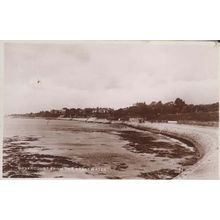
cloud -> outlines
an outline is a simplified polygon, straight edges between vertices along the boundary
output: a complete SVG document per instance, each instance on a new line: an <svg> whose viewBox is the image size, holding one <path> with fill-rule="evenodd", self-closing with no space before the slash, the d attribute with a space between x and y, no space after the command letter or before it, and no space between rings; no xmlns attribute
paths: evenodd
<svg viewBox="0 0 220 220"><path fill-rule="evenodd" d="M127 106L139 101L144 101L148 102L161 100L165 102L173 100L178 96L184 99L189 103L210 103L218 100L218 49L211 44L183 44L179 43L175 44L151 44L144 42L98 42L55 43L50 43L46 44L40 43L8 43L5 48L5 108L7 113L15 113L34 112L45 109L53 109L65 107L93 107L102 106L118 108Z"/></svg>

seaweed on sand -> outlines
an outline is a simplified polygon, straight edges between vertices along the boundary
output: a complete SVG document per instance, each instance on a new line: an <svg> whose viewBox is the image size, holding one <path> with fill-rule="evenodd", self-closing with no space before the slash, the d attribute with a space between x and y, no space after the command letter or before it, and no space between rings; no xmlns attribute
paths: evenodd
<svg viewBox="0 0 220 220"><path fill-rule="evenodd" d="M67 157L54 155L35 153L30 153L23 150L28 147L33 148L38 148L38 146L29 146L25 147L21 144L24 140L29 141L36 141L36 138L27 137L23 138L13 137L4 141L3 156L3 177L20 178L35 178L40 177L40 171L44 169L49 169L54 170L62 168L89 168L85 165L82 165L81 163L73 161Z"/></svg>
<svg viewBox="0 0 220 220"><path fill-rule="evenodd" d="M191 156L192 157L197 156L197 152L196 154L195 149L194 147L192 151L187 148L177 145L179 144L174 144L172 145L168 143L160 141L156 142L155 141L156 139L151 136L145 134L141 132L133 131L124 131L120 133L120 136L124 139L129 141L129 144L125 145L124 147L130 151L136 153L141 153L156 154L154 155L158 157L177 158L182 158Z"/></svg>
<svg viewBox="0 0 220 220"><path fill-rule="evenodd" d="M128 168L128 165L126 163L122 162L120 163L114 164L111 166L112 167L110 168L118 171L122 171Z"/></svg>
<svg viewBox="0 0 220 220"><path fill-rule="evenodd" d="M146 179L172 179L178 175L179 175L181 171L180 170L168 169L162 169L158 170L149 172L143 172L138 175L138 177L140 177Z"/></svg>

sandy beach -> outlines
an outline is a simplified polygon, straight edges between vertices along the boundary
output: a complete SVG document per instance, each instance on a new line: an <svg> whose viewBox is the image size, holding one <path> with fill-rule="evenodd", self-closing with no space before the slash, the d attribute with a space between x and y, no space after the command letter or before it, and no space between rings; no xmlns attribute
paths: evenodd
<svg viewBox="0 0 220 220"><path fill-rule="evenodd" d="M152 130L159 132L163 134L171 135L188 140L196 146L200 153L200 158L196 164L186 170L176 177L176 179L219 179L219 169L218 158L219 154L218 139L219 129L215 127L201 126L192 125L178 124L158 123L154 123L146 122L141 124L137 123L127 122L126 124L139 128L144 128Z"/></svg>
<svg viewBox="0 0 220 220"><path fill-rule="evenodd" d="M87 178L128 179L217 179L219 178L218 152L218 127L179 124L147 122L142 123L131 121L110 121L106 119L88 118L66 118L58 120L32 119L8 119L6 124L4 144L4 177L14 177L19 178L23 177L34 178L40 177L53 178ZM84 168L83 172L76 172L78 168Z"/></svg>
<svg viewBox="0 0 220 220"><path fill-rule="evenodd" d="M123 124L139 129L144 130L152 131L156 133L160 133L164 135L172 136L175 138L182 139L191 142L198 150L200 155L200 159L193 165L189 167L177 176L175 179L219 179L219 163L218 159L219 155L219 148L218 141L219 129L218 127L204 126L193 125L181 124L157 123L146 122L142 123L132 122L123 122ZM107 120L97 119L89 119L90 122L107 123ZM76 119L81 121L85 121L85 119ZM119 121L115 123L120 123Z"/></svg>
<svg viewBox="0 0 220 220"><path fill-rule="evenodd" d="M174 128L174 134L171 134L170 127L168 133L162 132L157 128L152 129L152 124L134 123L126 123L118 121L113 122L106 120L92 118L86 119L85 118L53 120L37 119L8 118L6 120L3 157L4 161L4 177L9 178L59 178L102 179L173 179L186 171L200 160L201 154L196 145L186 138L182 138L182 130L178 138Z"/></svg>

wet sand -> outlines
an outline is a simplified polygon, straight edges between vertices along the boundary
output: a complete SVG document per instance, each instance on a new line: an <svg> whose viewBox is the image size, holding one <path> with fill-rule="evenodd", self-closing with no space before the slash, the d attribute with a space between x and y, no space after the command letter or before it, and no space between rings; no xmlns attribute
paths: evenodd
<svg viewBox="0 0 220 220"><path fill-rule="evenodd" d="M47 124L46 120L32 119L24 119L28 121L19 121L16 126L16 130L7 134L4 139L4 165L3 170L5 178L70 178L91 179L91 178L104 179L172 179L179 175L193 165L200 157L194 145L189 145L178 139L171 137L131 128L126 125L116 124L103 124L79 122L54 120ZM21 127L22 132L18 135L13 135L18 132L17 127ZM26 129L33 127L37 130ZM25 122L24 128L20 125Z"/></svg>

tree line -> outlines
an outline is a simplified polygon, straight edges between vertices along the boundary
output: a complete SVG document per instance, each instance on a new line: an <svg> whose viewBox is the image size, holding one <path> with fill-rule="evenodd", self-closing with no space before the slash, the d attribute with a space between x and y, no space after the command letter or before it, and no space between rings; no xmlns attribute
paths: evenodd
<svg viewBox="0 0 220 220"><path fill-rule="evenodd" d="M146 120L154 120L158 119L162 120L166 120L178 118L182 116L184 120L186 115L190 119L199 116L199 118L206 120L212 119L213 120L218 120L219 103L218 102L211 104L199 104L201 105L186 104L182 99L178 98L173 102L162 103L162 101L156 102L152 101L149 105L144 102L139 102L133 105L126 108L122 108L115 110L111 108L83 108L85 109L77 108L64 108L60 110L41 111L36 113L28 113L21 116L36 117L46 117L50 118L50 117L54 118L61 117L65 118L84 117L89 117L106 118L112 120L125 119L133 117L138 117L142 118ZM214 118L210 118L212 114L210 113L215 113Z"/></svg>

